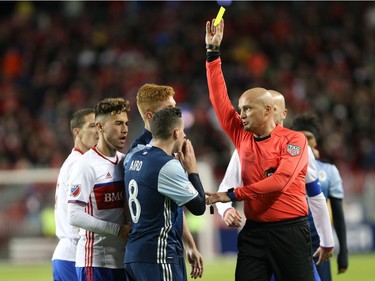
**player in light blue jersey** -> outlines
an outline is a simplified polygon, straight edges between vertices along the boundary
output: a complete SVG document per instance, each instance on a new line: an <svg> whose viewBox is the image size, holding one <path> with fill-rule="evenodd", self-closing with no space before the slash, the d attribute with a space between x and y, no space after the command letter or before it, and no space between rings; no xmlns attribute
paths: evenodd
<svg viewBox="0 0 375 281"><path fill-rule="evenodd" d="M147 145L144 149L134 153L128 160L125 170L125 177L126 195L131 216L132 227L130 231L125 253L125 268L127 277L129 281L169 280L173 281L186 281L187 277L182 244L182 238L176 224L179 207L185 205L189 211L196 215L202 215L205 210L205 194L197 170L195 155L191 142L186 137L180 109L172 107L160 110L153 115L150 123L150 127L153 138L152 145Z"/></svg>
<svg viewBox="0 0 375 281"><path fill-rule="evenodd" d="M346 228L342 202L344 197L344 193L342 183L342 179L336 166L332 164L317 160L316 163L320 185L323 193L330 202L334 227L336 232L339 243L339 251L337 259L338 265L338 273L344 273L348 267L348 255L346 235ZM313 149L316 159L319 159L319 151L316 149L319 132L319 122L317 116L312 114L304 114L295 118L293 125L293 129L303 132L308 140L309 146ZM331 281L332 279L330 265L329 261L318 265L317 268L322 281ZM319 244L319 238L313 220L309 216L313 248L316 249Z"/></svg>

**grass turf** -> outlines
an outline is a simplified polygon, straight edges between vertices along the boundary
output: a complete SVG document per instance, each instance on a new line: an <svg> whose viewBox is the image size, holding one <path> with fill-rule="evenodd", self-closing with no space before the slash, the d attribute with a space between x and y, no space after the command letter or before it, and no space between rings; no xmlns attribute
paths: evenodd
<svg viewBox="0 0 375 281"><path fill-rule="evenodd" d="M349 256L349 270L344 274L337 275L336 271L337 271L336 257L334 257L332 261L333 281L352 281L356 280L363 281L373 281L375 274L375 253L369 254L353 254ZM38 264L21 265L5 263L0 263L0 279L10 281L52 281L51 264L47 262L48 263ZM199 280L210 281L227 281L234 280L235 257L220 257L213 260L205 261L205 269L203 278ZM186 270L189 272L189 265ZM189 281L194 279L187 278Z"/></svg>

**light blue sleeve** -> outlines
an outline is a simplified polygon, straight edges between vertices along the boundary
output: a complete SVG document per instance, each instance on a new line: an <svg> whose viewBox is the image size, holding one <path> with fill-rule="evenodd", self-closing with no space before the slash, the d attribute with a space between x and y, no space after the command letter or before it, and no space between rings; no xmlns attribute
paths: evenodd
<svg viewBox="0 0 375 281"><path fill-rule="evenodd" d="M328 190L328 197L332 197L340 199L344 199L344 192L342 183L342 179L336 166L331 164L330 164L328 165L327 166L327 170L326 170L328 178L330 182L330 184Z"/></svg>
<svg viewBox="0 0 375 281"><path fill-rule="evenodd" d="M161 169L159 173L158 184L158 192L162 194L167 197L171 198L179 207L185 204L196 197L198 193L190 181L179 161L175 159L172 160L167 162Z"/></svg>
<svg viewBox="0 0 375 281"><path fill-rule="evenodd" d="M146 146L147 145L139 144L137 146L133 148L129 151L128 152L125 157L125 159L123 163L124 169L126 169L126 167L132 155L139 151L144 149Z"/></svg>

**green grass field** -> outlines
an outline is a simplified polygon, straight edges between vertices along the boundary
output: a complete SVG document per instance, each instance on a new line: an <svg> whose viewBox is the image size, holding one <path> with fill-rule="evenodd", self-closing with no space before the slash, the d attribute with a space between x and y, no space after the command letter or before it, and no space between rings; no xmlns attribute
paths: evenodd
<svg viewBox="0 0 375 281"><path fill-rule="evenodd" d="M52 280L51 276L51 268L50 264L24 265L0 264L0 279L8 281L48 281ZM373 281L375 274L375 252L374 254L362 255L351 255L349 261L349 269L346 274L336 275L336 263L335 258L332 263L333 271L333 281ZM210 261L206 261L205 266L205 270L203 278L200 280L209 281L229 281L234 279L235 257L227 258L223 257Z"/></svg>

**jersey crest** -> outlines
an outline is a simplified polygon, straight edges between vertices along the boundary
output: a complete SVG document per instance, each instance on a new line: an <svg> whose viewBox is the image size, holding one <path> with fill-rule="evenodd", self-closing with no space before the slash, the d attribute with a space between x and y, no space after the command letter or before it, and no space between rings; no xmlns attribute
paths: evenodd
<svg viewBox="0 0 375 281"><path fill-rule="evenodd" d="M301 151L300 147L295 145L289 144L288 144L287 148L287 152L292 156L294 157L295 156L299 155Z"/></svg>
<svg viewBox="0 0 375 281"><path fill-rule="evenodd" d="M71 195L71 196L76 197L80 194L81 190L81 185L79 184L72 184L71 187L70 191Z"/></svg>

